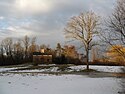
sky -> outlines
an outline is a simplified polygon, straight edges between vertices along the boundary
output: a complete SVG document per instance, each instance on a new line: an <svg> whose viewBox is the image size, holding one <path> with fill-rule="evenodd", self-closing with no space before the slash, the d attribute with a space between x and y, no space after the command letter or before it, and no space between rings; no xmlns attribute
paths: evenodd
<svg viewBox="0 0 125 94"><path fill-rule="evenodd" d="M0 40L1 40L7 37L17 38L21 38L27 35L30 37L37 37L37 42L40 44L48 44L53 46L57 44L58 43L62 43L63 45L66 41L63 30L66 25L67 21L73 16L79 15L81 13L79 12L93 11L104 18L110 15L116 2L116 0L0 0Z"/></svg>

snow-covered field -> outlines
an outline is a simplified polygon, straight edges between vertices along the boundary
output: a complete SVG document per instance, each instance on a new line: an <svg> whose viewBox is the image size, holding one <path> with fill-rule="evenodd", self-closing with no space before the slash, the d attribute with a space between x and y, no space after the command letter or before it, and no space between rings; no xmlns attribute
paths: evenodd
<svg viewBox="0 0 125 94"><path fill-rule="evenodd" d="M30 75L12 74L1 74L0 77L0 94L119 94L119 92L122 92L121 85L119 84L121 80L120 78L104 77L106 78L91 78L85 75L60 75L58 76L54 75L42 74L33 75L29 74Z"/></svg>
<svg viewBox="0 0 125 94"><path fill-rule="evenodd" d="M124 73L121 69L125 67L121 66L90 66L91 69L96 69L94 70L100 71L100 74L83 74L75 75L69 73L71 72L75 71L75 72L84 70L87 67L83 65L76 66L74 65L63 66L53 65L39 65L37 70L37 68L34 69L33 66L21 66L13 67L15 66L4 67L0 67L0 94L125 94L125 92L123 92L125 87L125 80L124 76L118 76L120 77L114 76L109 76L107 72L109 72L109 74L113 74L118 73L116 74L123 73ZM58 75L54 75L44 74L41 72L54 72L58 73ZM65 67L67 68L62 71L64 71L68 73L67 75L61 74L59 73L63 70L59 70L62 68L66 68ZM102 76L102 75L106 75L107 76ZM103 74L104 72L107 74ZM98 75L100 75L101 73L101 76Z"/></svg>

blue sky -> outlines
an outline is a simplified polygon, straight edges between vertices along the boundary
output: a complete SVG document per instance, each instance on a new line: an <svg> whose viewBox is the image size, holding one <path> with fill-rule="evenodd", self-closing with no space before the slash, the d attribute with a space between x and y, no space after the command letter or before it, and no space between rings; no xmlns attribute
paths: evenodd
<svg viewBox="0 0 125 94"><path fill-rule="evenodd" d="M99 16L106 17L110 15L112 13L114 5L115 5L116 1L117 0L0 0L0 40L1 40L7 37L20 38L26 35L31 36L36 36L37 38L38 43L44 44L57 45L55 44L59 42L64 44L65 40L63 33L63 29L65 26L67 22L72 16L79 15L80 12L91 11L91 10L98 14Z"/></svg>

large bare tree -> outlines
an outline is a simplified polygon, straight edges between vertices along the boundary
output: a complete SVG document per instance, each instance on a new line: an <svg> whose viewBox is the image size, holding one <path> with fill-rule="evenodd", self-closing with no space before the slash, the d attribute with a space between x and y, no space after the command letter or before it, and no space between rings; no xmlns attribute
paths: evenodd
<svg viewBox="0 0 125 94"><path fill-rule="evenodd" d="M116 5L113 13L112 14L112 15L107 22L108 24L108 26L110 30L112 33L113 34L115 35L115 39L116 38L119 40L125 45L125 0L119 0L117 1L117 5Z"/></svg>
<svg viewBox="0 0 125 94"><path fill-rule="evenodd" d="M82 43L84 48L85 48L86 55L86 59L87 69L89 69L89 49L90 51L92 47L96 45L95 41L94 43L93 41L94 37L98 34L99 24L100 26L99 22L99 18L101 17L97 16L94 12L85 12L87 13L82 13L78 16L75 16L70 19L66 26L64 30L66 38L69 38L77 40L81 42L81 45Z"/></svg>
<svg viewBox="0 0 125 94"><path fill-rule="evenodd" d="M106 22L106 28L104 32L103 32L101 36L104 42L105 42L115 49L121 56L125 58L125 54L121 49L115 48L118 47L113 45L122 45L124 48L125 44L125 0L117 0L117 1L116 5L112 14Z"/></svg>

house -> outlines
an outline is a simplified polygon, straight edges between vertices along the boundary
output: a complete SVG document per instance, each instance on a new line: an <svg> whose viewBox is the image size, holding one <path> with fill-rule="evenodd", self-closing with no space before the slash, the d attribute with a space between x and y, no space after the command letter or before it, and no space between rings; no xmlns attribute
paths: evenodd
<svg viewBox="0 0 125 94"><path fill-rule="evenodd" d="M53 63L52 62L52 54L45 52L44 48L43 50L42 48L40 52L33 52L33 62L39 64Z"/></svg>

